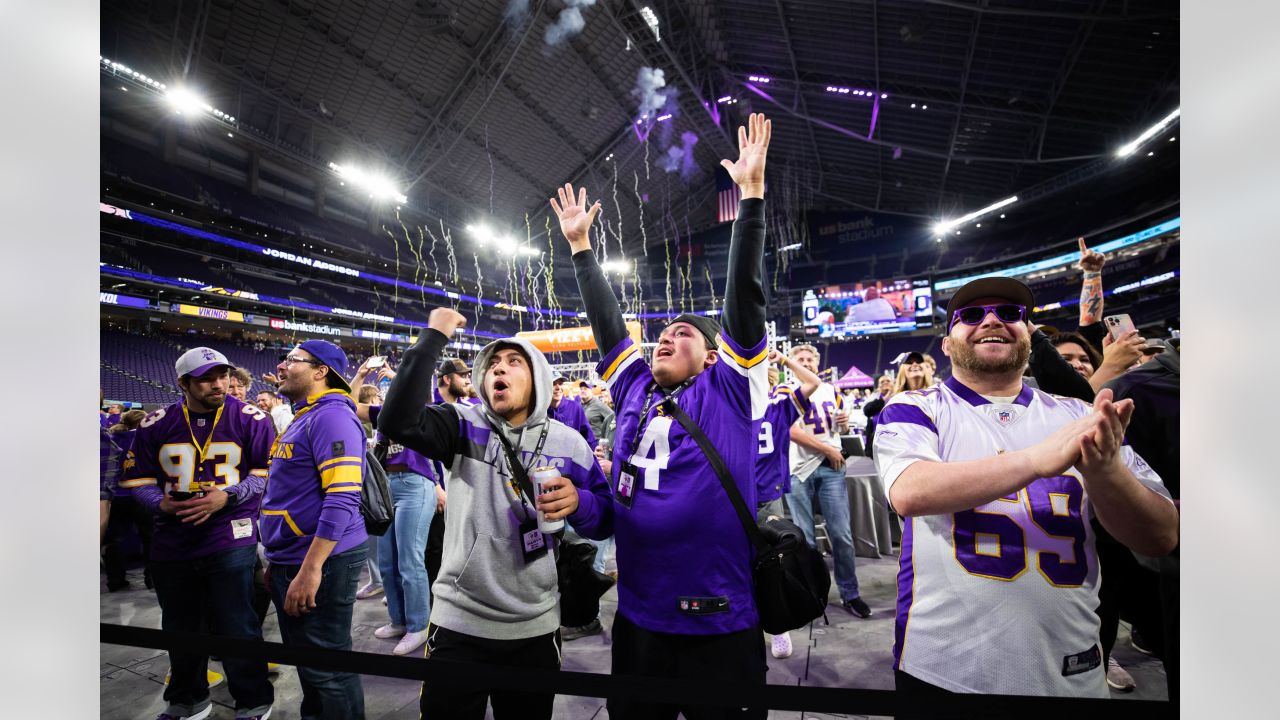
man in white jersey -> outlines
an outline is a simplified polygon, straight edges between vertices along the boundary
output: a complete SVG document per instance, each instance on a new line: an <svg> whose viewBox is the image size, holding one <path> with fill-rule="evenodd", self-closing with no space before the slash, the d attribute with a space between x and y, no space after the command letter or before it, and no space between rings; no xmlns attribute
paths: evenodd
<svg viewBox="0 0 1280 720"><path fill-rule="evenodd" d="M822 512L834 559L835 577L844 609L860 618L871 617L872 611L860 596L855 567L855 558L844 459L841 449L840 433L849 431L848 418L842 398L830 383L823 382L809 397L810 403L806 413L793 424L790 431L790 458L791 486L785 497L796 525L800 527L810 545L815 545L814 508ZM796 364L817 375L819 358L817 349L808 343L791 348L790 355Z"/></svg>
<svg viewBox="0 0 1280 720"><path fill-rule="evenodd" d="M1121 542L1137 552L1157 556L1169 553L1178 540L1178 515L1158 475L1123 442L1133 407L1132 401L1113 402L1110 390L1099 393L1093 405L1033 390L1021 382L1030 349L1032 293L1023 283L1007 278L984 278L965 285L947 305L948 331L941 348L952 361L953 376L942 385L895 395L876 419L875 460L893 506L906 520L902 546L894 652L896 685L904 699L936 696L949 692L1020 695L1108 697L1098 637L1098 568L1090 519L1095 516Z"/></svg>

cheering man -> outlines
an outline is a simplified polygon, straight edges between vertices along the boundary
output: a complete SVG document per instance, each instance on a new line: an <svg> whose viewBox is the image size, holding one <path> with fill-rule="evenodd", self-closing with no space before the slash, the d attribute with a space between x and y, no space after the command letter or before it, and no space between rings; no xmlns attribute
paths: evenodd
<svg viewBox="0 0 1280 720"><path fill-rule="evenodd" d="M601 204L587 205L585 188L576 197L571 184L558 191L560 201L550 200L572 252L581 295L596 342L604 356L596 369L612 391L618 418L611 475L619 579L618 608L613 627L612 661L614 674L763 684L766 670L751 577L752 547L711 463L693 437L661 407L668 399L683 408L718 450L748 507L755 507L756 422L762 415L766 397L765 299L762 281L765 164L771 126L762 114L752 114L749 130L739 127L739 160L722 162L743 193L730 244L723 328L704 315L680 314L662 332L651 364L645 361L640 347L628 337L621 309L590 246L589 231ZM607 706L611 719L675 717L677 710L703 717L765 717L765 709L717 712L610 700Z"/></svg>

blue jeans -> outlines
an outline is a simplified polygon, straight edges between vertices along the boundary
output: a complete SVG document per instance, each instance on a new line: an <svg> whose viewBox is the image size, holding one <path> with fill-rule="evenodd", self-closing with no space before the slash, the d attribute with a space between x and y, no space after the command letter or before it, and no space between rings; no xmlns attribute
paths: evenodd
<svg viewBox="0 0 1280 720"><path fill-rule="evenodd" d="M287 645L327 648L350 651L352 646L351 632L353 609L359 576L367 557L366 546L361 546L328 558L322 567L322 579L316 594L316 608L295 618L284 611L284 601L290 584L300 571L301 566L273 564L270 568L270 585L283 641ZM365 710L361 678L358 674L316 669L300 666L297 669L303 692L301 716L304 720L363 720Z"/></svg>
<svg viewBox="0 0 1280 720"><path fill-rule="evenodd" d="M593 566L595 571L604 574L605 570L606 557L609 551L613 546L615 537L611 536L603 540L590 540L597 548L597 552Z"/></svg>
<svg viewBox="0 0 1280 720"><path fill-rule="evenodd" d="M390 620L394 625L406 625L408 632L419 632L426 629L430 612L429 580L424 557L428 533L435 510L436 498L433 483L422 476L411 472L391 472L388 476L394 507L394 520L387 532L377 539L379 566L384 586Z"/></svg>
<svg viewBox="0 0 1280 720"><path fill-rule="evenodd" d="M205 633L207 617L211 620L214 633L221 636L262 641L261 626L253 606L253 589L256 546L226 550L191 560L150 562L150 570L162 613L162 630ZM226 657L223 661L229 689L238 709L250 709L272 705L275 691L268 679L266 661ZM171 679L162 696L172 706L200 706L209 699L207 676L208 657L172 652L170 656Z"/></svg>
<svg viewBox="0 0 1280 720"><path fill-rule="evenodd" d="M784 496L796 525L800 527L810 545L816 547L814 519L814 509L815 501L824 518L827 536L831 544L835 562L835 579L843 601L859 597L847 486L843 471L834 469L824 463L803 480L793 475L791 479L791 490Z"/></svg>

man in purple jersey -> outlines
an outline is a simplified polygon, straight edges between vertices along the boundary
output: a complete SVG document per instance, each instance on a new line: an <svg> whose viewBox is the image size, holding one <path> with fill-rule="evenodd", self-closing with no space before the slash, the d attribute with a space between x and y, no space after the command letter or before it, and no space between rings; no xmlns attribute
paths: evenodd
<svg viewBox="0 0 1280 720"><path fill-rule="evenodd" d="M557 374L553 382L551 405L548 411L550 417L563 423L581 434L593 450L597 444L595 435L587 419L580 402L569 397L565 390L565 378L561 375Z"/></svg>
<svg viewBox="0 0 1280 720"><path fill-rule="evenodd" d="M809 411L810 404L808 399L821 384L821 379L802 365L776 350L771 350L768 359L770 363L778 363L791 370L800 382L779 384L779 370L770 366L768 371L771 390L757 434L759 445L755 468L757 488L758 521L763 521L772 516L782 517L784 513L782 498L791 488L789 467L790 435L791 426ZM770 654L779 659L789 657L793 651L789 632L772 637Z"/></svg>
<svg viewBox="0 0 1280 720"><path fill-rule="evenodd" d="M352 614L360 572L366 560L367 534L359 507L364 465L366 435L349 394L351 388L340 373L348 366L346 354L331 342L309 339L291 350L278 366L279 392L292 402L295 418L273 447L268 486L262 501L260 520L271 590L284 643L291 645L350 650ZM298 673L303 692L301 715L305 718L356 720L364 717L364 699L360 675L299 666Z"/></svg>
<svg viewBox="0 0 1280 720"><path fill-rule="evenodd" d="M253 574L258 540L254 522L264 486L275 428L262 410L228 396L230 361L216 350L198 346L181 355L175 367L183 400L154 412L141 422L125 461L123 487L131 488L135 500L156 516L149 567L162 612L162 630L205 632L207 617L215 634L245 639L262 640L261 627L253 606ZM213 709L207 684L208 657L173 651L170 655L171 677L163 696L168 705L158 720L206 718ZM238 718L264 718L270 711L275 697L265 661L226 657L223 662Z"/></svg>
<svg viewBox="0 0 1280 720"><path fill-rule="evenodd" d="M651 366L628 334L619 304L591 248L589 231L601 204L588 205L584 188L576 197L572 185L558 189L559 201L550 201L571 248L583 305L602 357L597 369L612 393L618 418L611 475L618 570L618 608L613 627L613 674L764 684L766 668L751 577L753 549L708 456L668 411L669 403L678 403L721 455L747 507L755 507L756 421L761 417L766 398L765 301L762 274L764 239L764 171L771 124L761 114L751 114L749 130L739 127L739 160L721 162L743 193L730 244L722 327L704 315L679 315L661 333ZM722 710L609 700L608 712L614 720L636 717L765 717L765 708Z"/></svg>

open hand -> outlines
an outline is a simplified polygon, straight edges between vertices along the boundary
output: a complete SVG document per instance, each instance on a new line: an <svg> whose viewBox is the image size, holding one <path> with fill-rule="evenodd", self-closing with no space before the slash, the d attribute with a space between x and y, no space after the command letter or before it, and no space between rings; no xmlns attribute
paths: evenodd
<svg viewBox="0 0 1280 720"><path fill-rule="evenodd" d="M1128 425L1131 419L1134 407L1132 399L1114 402L1112 389L1104 388L1095 398L1093 414L1098 419L1091 430L1080 435L1078 439L1081 455L1077 467L1087 480L1104 476L1116 469L1121 462L1120 452Z"/></svg>
<svg viewBox="0 0 1280 720"><path fill-rule="evenodd" d="M728 172L733 181L741 188L743 198L763 198L766 158L771 135L771 121L766 119L762 113L751 113L748 123L749 129L739 126L738 133L739 156L737 161L722 160L721 164Z"/></svg>
<svg viewBox="0 0 1280 720"><path fill-rule="evenodd" d="M562 233L569 242L573 252L589 249L589 231L601 207L600 200L588 207L587 202L587 192L585 188L580 188L575 201L573 184L566 183L563 188L557 188L559 203L554 198L549 201L559 221Z"/></svg>

